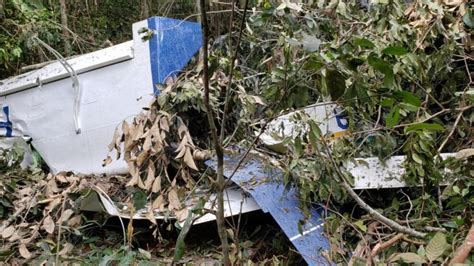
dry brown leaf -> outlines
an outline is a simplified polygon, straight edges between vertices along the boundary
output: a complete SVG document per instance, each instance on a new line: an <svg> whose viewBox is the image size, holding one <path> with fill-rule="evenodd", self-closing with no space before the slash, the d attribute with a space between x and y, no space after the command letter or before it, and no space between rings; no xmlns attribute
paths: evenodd
<svg viewBox="0 0 474 266"><path fill-rule="evenodd" d="M129 170L130 173L132 177L130 181L125 185L127 186L134 186L138 184L139 175L138 171L133 162L128 162Z"/></svg>
<svg viewBox="0 0 474 266"><path fill-rule="evenodd" d="M177 192L175 188L173 188L169 191L168 196L169 203L168 208L168 209L172 210L176 210L180 209L180 203L179 198Z"/></svg>
<svg viewBox="0 0 474 266"><path fill-rule="evenodd" d="M74 247L74 245L68 242L64 245L64 246L59 253L60 256L62 256L66 255L72 251Z"/></svg>
<svg viewBox="0 0 474 266"><path fill-rule="evenodd" d="M160 211L164 211L164 200L162 195L160 195L153 201L152 206L153 209L158 209Z"/></svg>
<svg viewBox="0 0 474 266"><path fill-rule="evenodd" d="M80 225L81 220L81 216L79 215L77 215L73 217L67 221L67 226L71 227L73 228L78 226L79 225Z"/></svg>
<svg viewBox="0 0 474 266"><path fill-rule="evenodd" d="M146 214L146 218L152 223L156 225L157 225L157 222L153 212L153 209L151 208L149 208Z"/></svg>
<svg viewBox="0 0 474 266"><path fill-rule="evenodd" d="M148 192L151 189L154 182L155 176L155 168L153 163L154 162L150 160L148 164L148 167L147 178L145 182L145 188Z"/></svg>
<svg viewBox="0 0 474 266"><path fill-rule="evenodd" d="M19 252L22 257L26 259L30 259L32 256L31 254L26 247L26 245L25 244L21 244L19 247Z"/></svg>
<svg viewBox="0 0 474 266"><path fill-rule="evenodd" d="M145 189L145 185L141 177L138 177L138 187L142 189Z"/></svg>
<svg viewBox="0 0 474 266"><path fill-rule="evenodd" d="M124 135L128 135L129 133L130 126L129 125L127 121L124 121L122 124L122 131Z"/></svg>
<svg viewBox="0 0 474 266"><path fill-rule="evenodd" d="M74 212L72 209L68 209L64 211L61 216L59 220L59 223L64 223L62 222L68 221Z"/></svg>
<svg viewBox="0 0 474 266"><path fill-rule="evenodd" d="M176 150L178 153L175 158L175 159L179 159L183 157L184 156L186 151L187 138L188 137L184 136L179 145L177 149Z"/></svg>
<svg viewBox="0 0 474 266"><path fill-rule="evenodd" d="M22 239L21 238L20 243L24 244L28 244L34 240L35 239L36 239L39 234L38 229L39 231L39 225L33 225L35 226L31 226L32 232L30 237L26 239Z"/></svg>
<svg viewBox="0 0 474 266"><path fill-rule="evenodd" d="M108 155L106 159L103 160L103 162L102 166L104 167L110 164L111 162L112 164L112 160L111 156Z"/></svg>
<svg viewBox="0 0 474 266"><path fill-rule="evenodd" d="M43 223L41 228L45 230L47 233L52 234L54 233L55 226L55 222L54 221L50 215L47 215Z"/></svg>
<svg viewBox="0 0 474 266"><path fill-rule="evenodd" d="M181 222L185 220L187 219L185 218L187 218L189 214L189 210L186 208L183 209L178 211L175 211L175 215L178 221Z"/></svg>
<svg viewBox="0 0 474 266"><path fill-rule="evenodd" d="M109 152L111 152L114 148L118 149L119 145L117 145L117 140L119 140L118 144L120 143L119 136L119 131L118 127L116 127L114 133L111 143L108 146Z"/></svg>
<svg viewBox="0 0 474 266"><path fill-rule="evenodd" d="M161 190L161 175L160 177L159 175L155 177L152 187L152 192L155 193L160 192Z"/></svg>
<svg viewBox="0 0 474 266"><path fill-rule="evenodd" d="M18 240L22 239L22 235L21 237L19 230L16 230L13 234L8 240L10 242L14 242Z"/></svg>
<svg viewBox="0 0 474 266"><path fill-rule="evenodd" d="M15 230L15 227L12 225L8 227L3 230L2 234L2 238L6 239L7 238L11 237L13 234Z"/></svg>
<svg viewBox="0 0 474 266"><path fill-rule="evenodd" d="M55 179L52 179L48 181L46 189L46 194L47 196L51 196L61 191L57 186Z"/></svg>
<svg viewBox="0 0 474 266"><path fill-rule="evenodd" d="M166 116L162 116L160 119L160 128L165 131L169 132L169 125L168 118Z"/></svg>
<svg viewBox="0 0 474 266"><path fill-rule="evenodd" d="M198 169L194 161L190 148L186 148L186 151L183 159L186 165L192 169L197 171Z"/></svg>
<svg viewBox="0 0 474 266"><path fill-rule="evenodd" d="M149 156L149 152L147 151L142 151L138 156L136 162L137 166L142 166L144 162Z"/></svg>
<svg viewBox="0 0 474 266"><path fill-rule="evenodd" d="M49 214L49 212L50 212L61 203L61 199L59 198L55 198L55 199L51 201L48 205L48 206L45 207L45 210L47 210Z"/></svg>
<svg viewBox="0 0 474 266"><path fill-rule="evenodd" d="M462 4L462 2L463 4L465 0L445 0L443 1L445 5L452 6L457 6Z"/></svg>
<svg viewBox="0 0 474 266"><path fill-rule="evenodd" d="M65 177L68 182L71 183L81 180L77 177L75 176L67 176ZM82 179L82 180L86 181L83 179Z"/></svg>
<svg viewBox="0 0 474 266"><path fill-rule="evenodd" d="M68 181L65 177L65 176L61 174L57 174L55 177L56 180L62 183L68 183Z"/></svg>
<svg viewBox="0 0 474 266"><path fill-rule="evenodd" d="M147 135L143 144L143 150L148 152L149 151L152 149L152 142L151 135L147 133L146 135Z"/></svg>
<svg viewBox="0 0 474 266"><path fill-rule="evenodd" d="M24 197L25 196L29 196L31 195L33 191L31 187L29 186L26 187L18 191L18 194Z"/></svg>

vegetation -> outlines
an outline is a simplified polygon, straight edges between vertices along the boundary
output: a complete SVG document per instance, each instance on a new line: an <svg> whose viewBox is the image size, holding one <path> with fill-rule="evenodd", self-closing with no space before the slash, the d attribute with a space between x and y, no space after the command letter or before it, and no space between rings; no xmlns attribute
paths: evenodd
<svg viewBox="0 0 474 266"><path fill-rule="evenodd" d="M474 45L471 34L474 24L473 9L466 1L418 1L378 0L366 5L357 2L337 0L300 2L263 0L255 3L246 1L223 11L231 14L226 34L212 24L212 16L207 28L205 16L201 16L205 34L203 60L190 64L186 73L170 84L162 84L162 92L146 111L136 117L131 125L124 121L110 147L123 152L132 172L127 180L129 192L139 196L126 198L137 210L145 200L185 221L194 213L205 211L202 207L189 210L184 201L199 183L220 193L226 184L220 168L214 176L195 160L199 150L215 149L219 162L232 143L257 151L285 172L284 184L297 187L303 210L307 211L316 202L328 210L326 231L333 247L327 259L339 264L385 264L391 262L422 263L430 264L454 262L472 263L474 259L470 252L474 238L472 208L474 202L473 141ZM6 2L3 13L16 15L0 27L1 52L0 57L6 76L17 72L20 65L35 62L39 57L38 52L27 55L24 50L35 51L35 46L27 47L31 31L60 48L63 33L53 6L45 8L17 0ZM343 109L349 122L349 133L337 138L322 135L317 123L303 113L293 116L293 121L308 128L284 140L288 147L284 154L275 154L259 143L259 136L278 115L315 103L323 104L336 103ZM94 19L78 21L74 29L71 25L73 52L81 52L101 47L107 39L114 43L127 37L130 31L121 27L131 23L107 18L107 14L134 7L132 14L138 14L139 6L104 3L86 9ZM354 179L347 170L347 162L374 155L383 161L394 155L406 155L404 179L408 188L361 191L357 193L350 187ZM240 225L225 229L221 216L219 232L223 250L223 262L229 255L234 263L246 261L244 246L238 239ZM179 261L184 255L184 240L190 224L185 222L177 239L174 260ZM445 152L459 152L455 159L444 160L438 155ZM85 36L93 36L87 49L81 51ZM57 205L45 210L62 212L68 208ZM149 14L161 14L158 7L149 8ZM147 250L138 250L134 256L148 256ZM201 1L201 13L210 7ZM60 255L59 245L50 252ZM166 153L169 147L176 149L176 153ZM130 246L133 231L128 230ZM27 254L20 243L20 253Z"/></svg>

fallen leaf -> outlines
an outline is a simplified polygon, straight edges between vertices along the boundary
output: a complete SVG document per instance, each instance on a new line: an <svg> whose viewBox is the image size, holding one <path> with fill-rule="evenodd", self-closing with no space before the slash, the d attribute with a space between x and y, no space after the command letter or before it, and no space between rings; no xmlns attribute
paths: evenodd
<svg viewBox="0 0 474 266"><path fill-rule="evenodd" d="M52 234L53 234L55 227L55 223L51 216L50 215L46 215L48 216L46 217L41 228L45 230L47 233Z"/></svg>
<svg viewBox="0 0 474 266"><path fill-rule="evenodd" d="M13 235L13 234L15 230L14 226L10 226L6 228L5 228L2 233L2 238L6 239L7 238L8 238Z"/></svg>
<svg viewBox="0 0 474 266"><path fill-rule="evenodd" d="M73 227L73 228L78 226L79 225L80 225L81 220L81 216L79 215L77 215L73 217L67 221L67 226L72 227Z"/></svg>
<svg viewBox="0 0 474 266"><path fill-rule="evenodd" d="M56 180L62 183L68 183L68 181L65 177L65 176L61 174L57 174L55 177Z"/></svg>
<svg viewBox="0 0 474 266"><path fill-rule="evenodd" d="M66 243L59 253L60 256L62 256L66 255L73 250L74 246L74 245L68 242L69 243Z"/></svg>
<svg viewBox="0 0 474 266"><path fill-rule="evenodd" d="M45 211L46 209L49 213L50 212L61 203L61 199L60 198L56 198L48 204L49 205L45 207Z"/></svg>
<svg viewBox="0 0 474 266"><path fill-rule="evenodd" d="M61 223L61 224L66 221L68 221L74 212L72 209L69 209L65 210L62 214L60 220L59 218L59 223Z"/></svg>
<svg viewBox="0 0 474 266"><path fill-rule="evenodd" d="M19 252L22 257L26 259L30 259L32 255L31 254L26 247L26 245L25 244L21 244L19 247Z"/></svg>

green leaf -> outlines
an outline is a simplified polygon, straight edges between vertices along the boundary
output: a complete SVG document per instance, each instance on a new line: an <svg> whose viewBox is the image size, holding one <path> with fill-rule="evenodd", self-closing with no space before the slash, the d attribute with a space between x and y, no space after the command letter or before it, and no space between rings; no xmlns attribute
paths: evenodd
<svg viewBox="0 0 474 266"><path fill-rule="evenodd" d="M412 125L411 125L405 128L405 133L409 133L413 131L427 130L430 131L444 131L444 129L441 125L434 123L420 123Z"/></svg>
<svg viewBox="0 0 474 266"><path fill-rule="evenodd" d="M294 142L296 155L299 157L302 156L303 152L303 150L301 140L299 136L295 138Z"/></svg>
<svg viewBox="0 0 474 266"><path fill-rule="evenodd" d="M426 259L419 255L415 253L407 252L409 253L400 253L393 257L390 261L391 262L393 262L401 260L407 263L426 263Z"/></svg>
<svg viewBox="0 0 474 266"><path fill-rule="evenodd" d="M446 240L446 236L441 232L437 232L427 245L426 248L426 256L430 262L434 261L443 255L444 251L446 250L448 246Z"/></svg>
<svg viewBox="0 0 474 266"><path fill-rule="evenodd" d="M365 48L371 49L375 47L375 45L370 41L364 38L357 38L359 39L355 39L353 42L354 45L359 46Z"/></svg>
<svg viewBox="0 0 474 266"><path fill-rule="evenodd" d="M382 52L387 55L391 55L400 56L405 54L409 52L403 47L397 46L391 46L386 48L382 51Z"/></svg>
<svg viewBox="0 0 474 266"><path fill-rule="evenodd" d="M329 69L328 68L326 76L326 80L325 78L327 88L332 100L335 101L339 99L345 92L346 88L345 81L345 77L338 71L333 69Z"/></svg>
<svg viewBox="0 0 474 266"><path fill-rule="evenodd" d="M392 107L395 102L392 98L385 98L381 101L380 105L381 103L381 106L386 107Z"/></svg>
<svg viewBox="0 0 474 266"><path fill-rule="evenodd" d="M415 162L421 165L423 165L423 161L421 157L416 153L412 153L412 157Z"/></svg>
<svg viewBox="0 0 474 266"><path fill-rule="evenodd" d="M138 210L144 208L147 200L147 196L145 192L141 190L137 190L133 195L133 202L135 210Z"/></svg>
<svg viewBox="0 0 474 266"><path fill-rule="evenodd" d="M176 243L173 261L175 262L179 260L184 256L185 250L185 243L184 241L192 225L192 223L193 217L192 212L188 212L188 215L180 232L176 241Z"/></svg>
<svg viewBox="0 0 474 266"><path fill-rule="evenodd" d="M399 114L400 109L398 106L394 106L391 110L390 112L386 118L386 125L388 128L392 128L398 123L399 119L400 113Z"/></svg>
<svg viewBox="0 0 474 266"><path fill-rule="evenodd" d="M314 135L315 138L317 138L321 137L322 133L319 127L314 120L310 120L309 122L310 128L310 133Z"/></svg>
<svg viewBox="0 0 474 266"><path fill-rule="evenodd" d="M354 225L356 225L361 231L366 232L367 230L367 226L365 225L363 220L359 220L355 222Z"/></svg>
<svg viewBox="0 0 474 266"><path fill-rule="evenodd" d="M304 63L303 68L304 70L317 71L319 71L324 65L324 64L319 58L311 57Z"/></svg>
<svg viewBox="0 0 474 266"><path fill-rule="evenodd" d="M395 97L396 97L403 100L404 103L410 104L414 106L419 107L421 106L421 100L417 97L415 96L411 93L407 91L397 91L393 93Z"/></svg>
<svg viewBox="0 0 474 266"><path fill-rule="evenodd" d="M394 81L394 77L393 68L389 63L379 58L378 58L373 54L368 57L368 63L375 69L384 74L384 85L388 87L392 85Z"/></svg>
<svg viewBox="0 0 474 266"><path fill-rule="evenodd" d="M474 28L474 16L471 8L468 8L466 11L465 15L463 17L463 22L470 28Z"/></svg>

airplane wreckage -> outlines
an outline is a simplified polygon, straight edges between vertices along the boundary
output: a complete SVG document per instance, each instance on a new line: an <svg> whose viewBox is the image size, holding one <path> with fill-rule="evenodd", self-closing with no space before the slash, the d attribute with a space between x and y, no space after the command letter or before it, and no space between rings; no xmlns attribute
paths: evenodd
<svg viewBox="0 0 474 266"><path fill-rule="evenodd" d="M71 58L66 60L49 47L58 60L38 69L0 81L1 108L0 121L1 148L10 147L14 142L24 143L23 139L28 139L44 160L52 172L69 171L82 174L128 174L128 167L124 160L117 160L103 168L102 163L108 152L107 147L113 136L116 127L123 121L131 118L142 110L158 93L155 84L163 83L167 77L176 75L200 49L202 42L200 24L161 17L154 17L133 24L133 40L94 52ZM305 217L300 210L296 191L291 188L288 192L281 183L283 172L276 167L269 170L258 157L251 157L233 173L233 185L227 189L225 216L229 216L259 210L270 213L309 265L329 264L321 252L330 249L329 241L323 234L322 210L315 208L311 211L312 215L302 229L298 230L298 221ZM376 158L360 158L354 161L365 163L348 163L347 169L355 177L353 189L370 189L403 187L404 183L400 179L404 171L402 164L405 156L393 156L383 164ZM348 122L335 104L323 103L306 107L302 111L319 123L323 134L335 136L344 134L348 127ZM282 138L295 134L290 113L279 117L271 123L259 140L269 148L279 152L286 147L274 134ZM118 209L117 204L98 190L96 195L83 204L85 210L104 211L112 215L129 218L128 214ZM243 154L235 154L225 158L225 176L231 175ZM147 28L155 32L150 40L143 42L141 28ZM209 213L195 220L194 224L215 220L215 216ZM133 219L146 219L144 213L139 211ZM212 168L217 165L213 159L205 163ZM26 152L24 167L32 157ZM161 214L155 213L156 219L166 219ZM456 154L441 154L445 158ZM23 144L23 148L28 151L28 146ZM282 123L285 130L279 130Z"/></svg>

